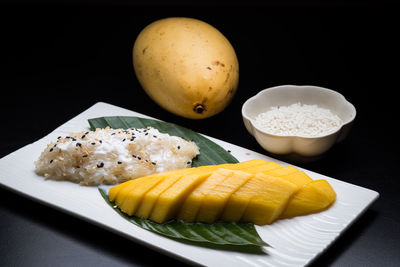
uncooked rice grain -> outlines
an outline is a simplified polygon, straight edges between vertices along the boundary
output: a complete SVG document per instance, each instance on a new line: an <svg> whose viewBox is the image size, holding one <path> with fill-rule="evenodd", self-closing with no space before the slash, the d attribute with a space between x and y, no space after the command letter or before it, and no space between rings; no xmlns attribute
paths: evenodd
<svg viewBox="0 0 400 267"><path fill-rule="evenodd" d="M260 129L268 133L281 136L291 136L314 137L322 136L335 131L341 126L342 120L336 115L332 113L329 109L321 108L316 105L311 105L296 103L289 106L280 106L272 107L267 111L259 114L255 119L255 125Z"/></svg>

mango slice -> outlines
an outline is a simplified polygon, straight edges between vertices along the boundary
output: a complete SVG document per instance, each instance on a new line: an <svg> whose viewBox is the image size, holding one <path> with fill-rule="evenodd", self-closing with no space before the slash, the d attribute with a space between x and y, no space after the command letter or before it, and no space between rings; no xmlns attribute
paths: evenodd
<svg viewBox="0 0 400 267"><path fill-rule="evenodd" d="M297 185L299 189L306 185L307 184L313 181L307 174L302 171L297 170L299 171L285 175L279 176L282 178L292 183Z"/></svg>
<svg viewBox="0 0 400 267"><path fill-rule="evenodd" d="M284 166L286 167L279 168L275 168L269 171L263 173L273 176L280 177L294 173L299 172L299 170L293 166Z"/></svg>
<svg viewBox="0 0 400 267"><path fill-rule="evenodd" d="M291 196L298 190L296 185L278 177L269 176L261 173L258 174L258 176L262 178L266 181L267 185L260 190L256 195L251 198L243 215L240 221L248 222L252 222L259 225L271 224L274 221L279 217L286 207L289 201Z"/></svg>
<svg viewBox="0 0 400 267"><path fill-rule="evenodd" d="M326 180L316 180L309 183L302 188L296 193L286 209L280 217L283 218L288 218L305 215L322 211L328 208L336 199L336 193L330 185Z"/></svg>
<svg viewBox="0 0 400 267"><path fill-rule="evenodd" d="M158 199L160 195L170 187L182 177L184 175L177 173L179 174L171 175L166 175L162 182L159 183L151 189L145 194L144 193L143 199L140 205L136 211L135 214L137 216L145 219L149 218L154 206Z"/></svg>
<svg viewBox="0 0 400 267"><path fill-rule="evenodd" d="M279 167L271 169L263 170L261 170L262 173L273 176L282 178L288 181L297 185L299 189L313 180L305 173L292 166L288 166L284 167Z"/></svg>
<svg viewBox="0 0 400 267"><path fill-rule="evenodd" d="M117 196L121 191L124 188L128 186L133 183L134 183L135 180L131 180L126 182L125 182L111 188L110 187L109 194L109 198L110 202L114 202Z"/></svg>
<svg viewBox="0 0 400 267"><path fill-rule="evenodd" d="M184 202L180 211L178 215L178 218L188 222L192 222L196 220L196 217L205 196L213 187L226 179L233 171L221 168L212 173L207 179L190 193Z"/></svg>
<svg viewBox="0 0 400 267"><path fill-rule="evenodd" d="M161 173L158 173L143 177L139 178L146 178L158 176L167 176L181 174L198 174L202 172L208 172L216 170L220 168L235 170L243 170L241 169L251 170L254 168L259 168L266 169L271 163L273 167L274 166L283 167L278 164L273 162L269 162L265 160L257 159L253 159L255 160L250 160L238 163L230 163L215 165L211 165L188 168L173 170ZM132 180L127 182L132 182Z"/></svg>
<svg viewBox="0 0 400 267"><path fill-rule="evenodd" d="M240 171L234 171L233 169L223 181L217 184L212 188L206 194L203 198L200 208L196 217L196 221L201 222L210 223L214 222L219 219L223 210L231 195L245 184L253 175ZM227 172L223 169L219 169L214 172Z"/></svg>
<svg viewBox="0 0 400 267"><path fill-rule="evenodd" d="M243 215L250 201L254 196L258 195L262 188L266 188L269 184L267 180L263 176L258 174L253 176L235 192L231 196L228 201L223 212L222 211L221 219L225 221L232 222L239 222Z"/></svg>
<svg viewBox="0 0 400 267"><path fill-rule="evenodd" d="M267 172L278 168L282 168L282 166L277 163L264 161L263 164L261 164L254 166L246 167L239 169L250 173L255 174L259 172Z"/></svg>
<svg viewBox="0 0 400 267"><path fill-rule="evenodd" d="M210 173L203 174L196 174L186 175L182 177L175 183L169 188L160 195L156 202L149 218L154 221L161 223L176 217L178 212L181 207L183 202L192 191L210 175Z"/></svg>
<svg viewBox="0 0 400 267"><path fill-rule="evenodd" d="M151 177L160 176L164 177L164 180L158 184L146 193L143 197L142 202L135 213L136 216L147 219L149 218L154 206L156 203L160 195L169 188L176 182L184 175L191 175L203 173L202 174L210 173L210 171L215 169L214 164L209 166L203 166L194 168L178 169L180 170L170 171L149 176L140 178L141 179L147 179Z"/></svg>
<svg viewBox="0 0 400 267"><path fill-rule="evenodd" d="M158 177L152 177L147 179L143 179L139 180L139 182L132 184L125 188L125 190L129 190L129 191L121 204L119 204L120 209L127 214L131 216L133 215L140 203L144 194L149 190L156 185L165 178L161 176ZM120 196L121 195L118 195L116 201L117 203Z"/></svg>
<svg viewBox="0 0 400 267"><path fill-rule="evenodd" d="M121 186L120 190L114 194L116 195L112 196L115 198L115 202L118 206L122 205L122 204L127 196L131 190L132 187L141 182L140 181L139 179L134 179L136 180L133 180L126 182L125 186ZM111 189L110 190L111 192Z"/></svg>
<svg viewBox="0 0 400 267"><path fill-rule="evenodd" d="M160 223L173 219L179 219L189 222L196 222L212 223L219 220L234 222L250 222L260 225L270 224L280 218L288 218L323 211L333 204L336 198L336 193L326 180L312 180L307 174L292 166L284 167L276 163L263 160L251 160L241 163L204 166L165 172L135 179L113 187L109 191L109 199L114 202L123 212Z"/></svg>

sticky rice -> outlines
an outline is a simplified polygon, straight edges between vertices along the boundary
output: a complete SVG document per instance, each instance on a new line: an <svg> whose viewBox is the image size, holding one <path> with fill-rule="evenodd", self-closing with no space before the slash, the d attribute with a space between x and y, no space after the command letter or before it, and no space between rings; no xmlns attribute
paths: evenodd
<svg viewBox="0 0 400 267"><path fill-rule="evenodd" d="M108 127L104 129L74 133L64 137L59 136L56 141L50 143L35 163L37 173L49 179L60 180L67 180L85 185L114 184L159 172L191 167L192 159L199 155L199 149L195 143L176 136L160 133L157 129L150 127L139 129L134 128L128 129L112 129Z"/></svg>

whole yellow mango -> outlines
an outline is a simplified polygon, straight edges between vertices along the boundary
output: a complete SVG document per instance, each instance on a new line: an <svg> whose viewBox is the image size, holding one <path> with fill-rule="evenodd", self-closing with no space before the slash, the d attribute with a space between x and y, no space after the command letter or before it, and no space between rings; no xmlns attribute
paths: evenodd
<svg viewBox="0 0 400 267"><path fill-rule="evenodd" d="M239 63L233 47L224 35L211 25L197 19L180 17L173 17L159 20L152 23L143 29L138 36L133 47L133 63L135 72L139 82L151 99L170 112L183 117L193 119L203 119L214 115L222 111L231 101L237 89L239 77Z"/></svg>

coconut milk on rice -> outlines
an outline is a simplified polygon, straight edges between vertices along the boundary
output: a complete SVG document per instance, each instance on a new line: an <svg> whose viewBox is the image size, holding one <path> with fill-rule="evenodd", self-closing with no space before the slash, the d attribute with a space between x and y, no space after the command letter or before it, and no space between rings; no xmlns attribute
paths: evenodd
<svg viewBox="0 0 400 267"><path fill-rule="evenodd" d="M49 179L60 180L67 180L84 185L114 184L155 173L182 168L190 167L192 159L199 154L199 149L194 142L187 141L179 137L161 133L156 129L151 127L140 129L112 129L108 127L94 131L85 131L71 134L65 137L60 137L55 141L50 143L35 163L37 173Z"/></svg>

